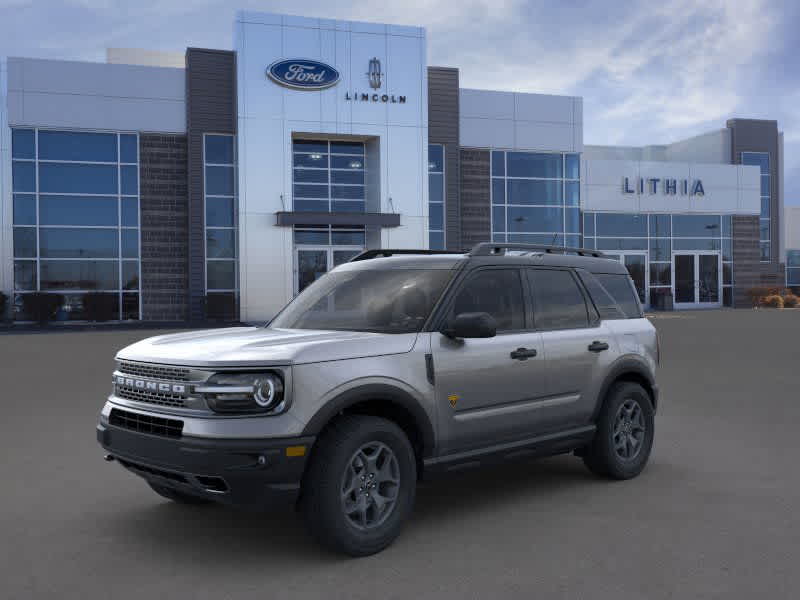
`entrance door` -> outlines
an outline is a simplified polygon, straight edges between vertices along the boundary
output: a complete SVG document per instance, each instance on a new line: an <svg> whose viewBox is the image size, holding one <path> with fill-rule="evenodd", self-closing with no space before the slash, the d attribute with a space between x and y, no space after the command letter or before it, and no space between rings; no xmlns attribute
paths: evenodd
<svg viewBox="0 0 800 600"><path fill-rule="evenodd" d="M722 305L720 256L719 252L682 252L673 254L673 287L675 308L714 308Z"/></svg>
<svg viewBox="0 0 800 600"><path fill-rule="evenodd" d="M330 270L348 261L364 250L358 247L344 247L340 246L328 247L314 247L304 246L295 249L295 294L299 293L306 287Z"/></svg>
<svg viewBox="0 0 800 600"><path fill-rule="evenodd" d="M647 292L648 284L648 266L647 253L643 251L614 251L616 252L606 254L606 258L610 258L618 260L625 265L635 285L642 306L646 307L648 303L648 296Z"/></svg>

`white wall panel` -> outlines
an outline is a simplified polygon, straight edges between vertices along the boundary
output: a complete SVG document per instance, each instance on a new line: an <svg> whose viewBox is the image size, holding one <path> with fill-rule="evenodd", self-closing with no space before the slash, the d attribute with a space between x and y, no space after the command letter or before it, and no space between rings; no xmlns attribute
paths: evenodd
<svg viewBox="0 0 800 600"><path fill-rule="evenodd" d="M515 130L513 120L495 120L484 118L476 118L460 117L460 145L464 147L493 148L514 148Z"/></svg>
<svg viewBox="0 0 800 600"><path fill-rule="evenodd" d="M514 148L522 150L536 150L560 152L565 151L575 151L573 132L574 126L569 123L560 123L536 121L522 121L516 120L514 124Z"/></svg>
<svg viewBox="0 0 800 600"><path fill-rule="evenodd" d="M510 92L497 92L485 90L460 89L459 108L460 116L467 118L474 117L492 119L514 119L514 94Z"/></svg>

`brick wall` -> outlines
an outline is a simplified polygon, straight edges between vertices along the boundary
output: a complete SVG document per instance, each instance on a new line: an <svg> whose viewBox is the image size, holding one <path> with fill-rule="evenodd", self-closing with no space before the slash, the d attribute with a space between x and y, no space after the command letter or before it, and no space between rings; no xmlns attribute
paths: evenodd
<svg viewBox="0 0 800 600"><path fill-rule="evenodd" d="M748 290L755 287L770 287L781 288L785 287L785 271L782 264L778 263L777 269L770 263L760 263L759 234L759 216L733 216L733 267L734 287L733 292L734 306L738 308L746 308L751 306L751 302L747 294Z"/></svg>
<svg viewBox="0 0 800 600"><path fill-rule="evenodd" d="M491 241L490 166L490 152L486 150L462 149L460 155L460 169L461 183L460 187L461 205L461 238L462 246L466 249L470 248L477 243Z"/></svg>
<svg viewBox="0 0 800 600"><path fill-rule="evenodd" d="M142 303L143 320L156 321L183 321L188 319L188 216L187 173L187 141L185 135L151 134L140 134L140 168Z"/></svg>

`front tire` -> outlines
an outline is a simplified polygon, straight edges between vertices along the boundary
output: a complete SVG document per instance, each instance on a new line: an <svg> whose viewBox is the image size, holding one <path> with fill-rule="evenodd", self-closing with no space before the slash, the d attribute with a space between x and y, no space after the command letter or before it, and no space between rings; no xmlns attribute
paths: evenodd
<svg viewBox="0 0 800 600"><path fill-rule="evenodd" d="M617 382L610 388L598 419L595 437L591 444L587 447L583 456L584 463L594 473L599 476L622 480L637 477L645 467L651 452L654 435L654 414L650 397L641 385L630 382Z"/></svg>
<svg viewBox="0 0 800 600"><path fill-rule="evenodd" d="M341 417L331 424L319 439L303 482L301 507L311 534L323 545L335 551L354 556L364 556L380 552L395 540L411 512L415 496L417 476L415 454L407 437L401 429L391 421L373 416L352 415Z"/></svg>

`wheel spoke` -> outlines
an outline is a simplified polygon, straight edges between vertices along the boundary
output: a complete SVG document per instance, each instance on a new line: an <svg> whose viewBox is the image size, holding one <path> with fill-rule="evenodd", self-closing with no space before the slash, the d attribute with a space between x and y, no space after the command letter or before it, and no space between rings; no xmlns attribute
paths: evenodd
<svg viewBox="0 0 800 600"><path fill-rule="evenodd" d="M392 449L382 442L368 442L354 453L342 477L342 510L352 524L360 529L370 529L380 526L392 512L398 498L400 481L398 461Z"/></svg>

